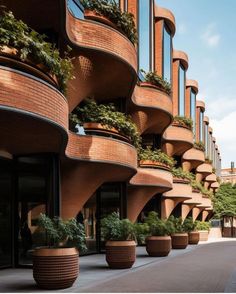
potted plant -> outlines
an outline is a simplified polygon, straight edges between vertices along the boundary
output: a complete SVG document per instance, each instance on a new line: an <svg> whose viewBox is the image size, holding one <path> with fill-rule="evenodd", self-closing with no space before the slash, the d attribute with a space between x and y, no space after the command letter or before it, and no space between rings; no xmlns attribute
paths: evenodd
<svg viewBox="0 0 236 294"><path fill-rule="evenodd" d="M150 235L146 239L146 250L149 255L150 256L154 256L159 257L168 255L171 249L171 239L170 234L174 232L174 228L172 223L168 220L165 220L158 218L158 214L156 212L152 211L145 220L149 227L149 231Z"/></svg>
<svg viewBox="0 0 236 294"><path fill-rule="evenodd" d="M76 120L76 122L83 126L87 133L95 132L98 134L105 134L114 136L116 138L122 139L132 144L137 148L140 146L141 138L133 121L132 121L130 116L128 116L121 112L117 111L115 107L112 103L106 104L97 104L95 100L87 99L82 106L77 107L73 114L72 120Z"/></svg>
<svg viewBox="0 0 236 294"><path fill-rule="evenodd" d="M196 228L199 232L199 240L202 241L207 241L208 239L209 232L210 228L210 223L208 222L202 221L198 221L197 219L196 224L197 222Z"/></svg>
<svg viewBox="0 0 236 294"><path fill-rule="evenodd" d="M184 171L181 167L175 168L177 167L173 167L171 171L174 179L174 182L179 182L188 184L189 183L194 180L195 177L193 173L186 171Z"/></svg>
<svg viewBox="0 0 236 294"><path fill-rule="evenodd" d="M170 222L172 222L174 229L174 233L171 234L172 248L175 249L184 249L187 247L188 243L188 234L187 234L183 225L182 219L181 217L177 218L173 217L175 216L170 216L169 219Z"/></svg>
<svg viewBox="0 0 236 294"><path fill-rule="evenodd" d="M147 223L136 223L134 224L135 230L137 244L140 246L142 246L146 245L146 239L149 234L149 227Z"/></svg>
<svg viewBox="0 0 236 294"><path fill-rule="evenodd" d="M85 18L97 21L103 23L112 27L118 30L123 34L127 36L127 37L133 44L137 44L138 37L137 32L135 26L134 18L133 14L125 11L122 11L116 1L110 0L80 0L80 1L84 8L84 14Z"/></svg>
<svg viewBox="0 0 236 294"><path fill-rule="evenodd" d="M193 123L192 119L184 116L175 116L173 121L172 124L173 126L184 127L190 130L192 130L193 124Z"/></svg>
<svg viewBox="0 0 236 294"><path fill-rule="evenodd" d="M170 83L165 79L164 79L155 72L149 71L150 72L145 72L145 71L141 69L141 72L144 73L144 82L141 83L142 86L149 86L149 85L153 86L158 89L165 92L167 95L171 95L172 91L172 87Z"/></svg>
<svg viewBox="0 0 236 294"><path fill-rule="evenodd" d="M134 224L127 219L120 219L118 213L114 212L101 220L101 236L106 242L105 246L106 250L106 260L110 268L114 269L118 269L131 268L135 261L136 257L136 252L135 233L135 229Z"/></svg>
<svg viewBox="0 0 236 294"><path fill-rule="evenodd" d="M188 234L189 244L198 244L200 236L199 233L196 228L197 226L197 224L195 220L194 222L192 217L189 217L185 219L183 224L184 228L185 231L189 233Z"/></svg>
<svg viewBox="0 0 236 294"><path fill-rule="evenodd" d="M145 148L145 149L141 147L139 148L138 153L139 166L142 167L150 167L154 168L157 167L169 170L173 167L175 163L174 159L170 157L159 149L156 149L152 150L150 146L149 146Z"/></svg>
<svg viewBox="0 0 236 294"><path fill-rule="evenodd" d="M33 276L38 286L45 289L64 289L72 286L78 275L79 269L78 261L79 253L78 249L83 251L86 250L84 227L74 219L64 221L60 218L56 217L52 219L41 213L38 222L38 227L46 232L47 247L36 248L33 253Z"/></svg>
<svg viewBox="0 0 236 294"><path fill-rule="evenodd" d="M61 92L65 94L68 80L73 79L73 66L71 60L68 56L68 52L71 50L68 46L68 50L64 54L64 58L60 57L60 51L54 46L56 45L46 41L46 36L38 33L29 27L22 21L15 18L12 12L5 12L0 17L0 25L1 29L0 40L0 56L2 55L7 56L8 60L10 59L12 63L17 68L21 68L28 72L31 67L33 74L37 74L39 71L43 72L47 81L52 81L55 87L57 84ZM27 67L23 65L27 63Z"/></svg>

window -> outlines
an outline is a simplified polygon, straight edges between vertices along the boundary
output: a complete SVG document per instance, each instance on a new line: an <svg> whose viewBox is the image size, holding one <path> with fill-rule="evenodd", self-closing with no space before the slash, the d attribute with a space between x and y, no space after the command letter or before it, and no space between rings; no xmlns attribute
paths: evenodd
<svg viewBox="0 0 236 294"><path fill-rule="evenodd" d="M208 156L210 155L208 153L209 145L208 139L209 135L208 130L208 126L209 125L205 124L205 155Z"/></svg>
<svg viewBox="0 0 236 294"><path fill-rule="evenodd" d="M152 35L151 14L151 1L145 0L139 0L139 13L138 22L139 44L139 67L140 71L142 69L147 72L151 70L151 65L152 59L151 52L152 44L152 40L151 33Z"/></svg>
<svg viewBox="0 0 236 294"><path fill-rule="evenodd" d="M75 17L80 19L84 19L84 9L81 3L80 4L80 0L68 0L67 3L69 9L73 15Z"/></svg>
<svg viewBox="0 0 236 294"><path fill-rule="evenodd" d="M196 93L192 90L194 89L191 89L190 98L190 116L193 121L193 133L195 137L196 135L196 108Z"/></svg>
<svg viewBox="0 0 236 294"><path fill-rule="evenodd" d="M170 31L166 24L163 27L163 73L162 77L168 81L169 82L171 81L172 63L172 40Z"/></svg>
<svg viewBox="0 0 236 294"><path fill-rule="evenodd" d="M181 116L185 116L185 72L184 68L180 63L179 70L179 115Z"/></svg>
<svg viewBox="0 0 236 294"><path fill-rule="evenodd" d="M203 122L204 116L203 111L200 111L199 126L199 140L203 142L204 140L204 129Z"/></svg>

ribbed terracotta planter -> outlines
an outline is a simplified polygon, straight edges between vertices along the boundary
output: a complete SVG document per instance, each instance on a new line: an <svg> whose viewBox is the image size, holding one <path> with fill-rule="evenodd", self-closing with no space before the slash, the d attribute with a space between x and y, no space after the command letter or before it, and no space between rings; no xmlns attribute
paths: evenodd
<svg viewBox="0 0 236 294"><path fill-rule="evenodd" d="M150 168L159 168L161 169L170 170L170 167L164 163L156 161L148 160L140 160L139 162L139 166L145 168L145 167Z"/></svg>
<svg viewBox="0 0 236 294"><path fill-rule="evenodd" d="M135 261L136 257L136 243L133 241L107 241L105 246L106 250L106 260L110 268L116 269L120 269L131 268Z"/></svg>
<svg viewBox="0 0 236 294"><path fill-rule="evenodd" d="M172 248L175 249L185 249L187 247L188 243L188 234L186 233L175 233L177 234L173 234L171 235L172 243Z"/></svg>
<svg viewBox="0 0 236 294"><path fill-rule="evenodd" d="M199 243L200 237L200 235L198 231L191 231L193 232L189 232L188 235L189 240L189 244L195 245Z"/></svg>
<svg viewBox="0 0 236 294"><path fill-rule="evenodd" d="M151 256L160 257L168 255L171 249L171 237L169 236L151 236L146 238L146 250L150 257Z"/></svg>
<svg viewBox="0 0 236 294"><path fill-rule="evenodd" d="M55 249L47 248L41 248L35 250L33 254L33 276L36 282L40 288L49 289L62 289L67 288L72 286L78 276L79 270L79 265L78 258L79 254L77 248L59 248Z"/></svg>
<svg viewBox="0 0 236 294"><path fill-rule="evenodd" d="M208 230L199 230L200 237L200 241L208 241L208 237L209 233Z"/></svg>

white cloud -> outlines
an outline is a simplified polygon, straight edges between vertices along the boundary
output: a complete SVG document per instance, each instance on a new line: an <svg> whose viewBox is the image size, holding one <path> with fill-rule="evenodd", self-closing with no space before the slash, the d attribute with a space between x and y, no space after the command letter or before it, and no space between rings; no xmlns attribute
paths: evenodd
<svg viewBox="0 0 236 294"><path fill-rule="evenodd" d="M210 23L206 28L205 32L201 35L201 39L205 42L208 47L217 47L220 41L221 37L221 35L220 34L216 32L216 24L214 23Z"/></svg>
<svg viewBox="0 0 236 294"><path fill-rule="evenodd" d="M176 29L177 33L177 34L182 35L186 34L187 30L187 28L185 24L183 23L179 23L181 24L177 25L177 31Z"/></svg>

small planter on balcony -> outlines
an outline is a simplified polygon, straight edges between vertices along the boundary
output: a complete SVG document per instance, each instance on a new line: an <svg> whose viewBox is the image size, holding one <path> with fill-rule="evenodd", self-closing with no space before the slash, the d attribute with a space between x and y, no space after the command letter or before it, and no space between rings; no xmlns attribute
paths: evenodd
<svg viewBox="0 0 236 294"><path fill-rule="evenodd" d="M185 128L189 130L193 130L192 129L193 122L191 118L189 118L182 116L175 116L173 122L172 121L172 126L181 127Z"/></svg>
<svg viewBox="0 0 236 294"><path fill-rule="evenodd" d="M191 180L192 181L194 180L194 176L191 172L185 171L180 167L176 168L175 166L173 169L172 167L173 181L175 183L189 184Z"/></svg>
<svg viewBox="0 0 236 294"><path fill-rule="evenodd" d="M168 170L170 170L170 166L169 166L166 164L161 162L149 160L140 160L139 162L139 166L143 168L158 168Z"/></svg>
<svg viewBox="0 0 236 294"><path fill-rule="evenodd" d="M105 246L106 250L106 260L110 268L115 269L120 269L131 268L135 261L136 257L136 244L134 240L135 238L135 229L134 224L129 221L128 219L124 219L120 220L119 216L115 211L109 215L101 220L101 233L102 237L106 242Z"/></svg>
<svg viewBox="0 0 236 294"><path fill-rule="evenodd" d="M84 9L84 15L85 19L87 19L99 22L109 26L115 29L120 31L120 32L124 34L124 32L123 32L117 28L117 26L105 16L104 16L100 14L96 13L96 11L86 9L85 11Z"/></svg>

